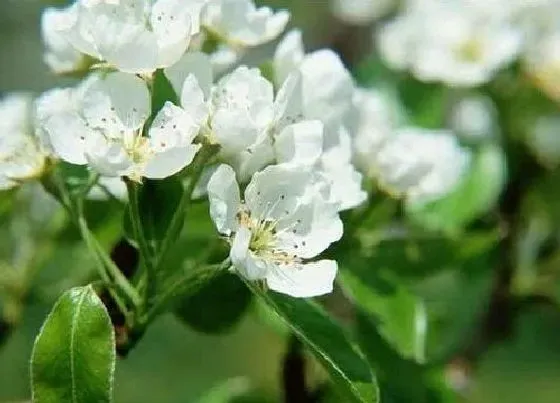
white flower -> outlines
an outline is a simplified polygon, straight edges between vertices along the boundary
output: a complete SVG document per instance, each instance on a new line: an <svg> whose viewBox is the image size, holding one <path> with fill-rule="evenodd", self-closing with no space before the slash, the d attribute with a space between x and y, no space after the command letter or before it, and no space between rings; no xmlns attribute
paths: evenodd
<svg viewBox="0 0 560 403"><path fill-rule="evenodd" d="M300 83L293 85L288 90L289 103L298 103L300 119L321 120L325 126L325 144L327 148L337 141L339 129L346 115L350 110L354 88L354 84L350 74L343 64L339 56L331 50L323 49L305 55L301 38L301 34L297 31L290 31L279 44L275 53L273 63L276 83L280 88L291 74L300 74Z"/></svg>
<svg viewBox="0 0 560 403"><path fill-rule="evenodd" d="M394 101L390 94L384 91L375 89L365 89L357 88L354 93L353 99L352 108L346 119L345 125L348 131L353 137L353 142L354 152L353 159L359 169L367 176L372 176L372 162L384 143L396 130L399 122L403 113L400 106Z"/></svg>
<svg viewBox="0 0 560 403"><path fill-rule="evenodd" d="M479 95L462 98L457 104L453 106L451 117L451 128L458 134L467 139L474 140L487 138L491 138L495 134L496 128L496 116L497 112L491 99L487 97Z"/></svg>
<svg viewBox="0 0 560 403"><path fill-rule="evenodd" d="M144 0L78 0L76 16L72 24L60 27L60 35L68 41L79 51L125 72L136 73L149 73L159 68L167 67L178 61L186 50L192 35L198 33L200 12L205 0L158 0L154 1Z"/></svg>
<svg viewBox="0 0 560 403"><path fill-rule="evenodd" d="M325 250L331 243L337 241L342 235L342 223L335 209L323 200L310 183L312 175L310 171L287 165L272 165L255 174L246 189L242 200L233 169L226 165L221 165L215 172L208 185L211 216L219 232L228 237L231 246L230 257L237 271L249 280L264 280L270 289L296 297L311 297L331 292L337 269L337 262L329 260L309 261Z"/></svg>
<svg viewBox="0 0 560 403"><path fill-rule="evenodd" d="M252 0L210 0L204 9L202 15L202 24L206 30L216 36L222 41L234 47L250 47L260 45L275 39L284 30L289 18L289 13L286 11L273 12L269 7L263 7L257 8Z"/></svg>
<svg viewBox="0 0 560 403"><path fill-rule="evenodd" d="M453 133L443 130L436 131L414 128L405 128L400 130L385 143L374 162L374 167L379 185L386 190L396 196L405 197L408 203L417 204L426 203L438 199L454 190L466 173L470 164L471 154L461 147Z"/></svg>
<svg viewBox="0 0 560 403"><path fill-rule="evenodd" d="M245 181L256 171L272 161L272 144L266 130L273 117L273 85L263 77L258 69L241 66L221 79L212 90L210 106L210 116L208 120L208 129L211 140L222 146L220 154L223 159L235 167L241 181Z"/></svg>
<svg viewBox="0 0 560 403"><path fill-rule="evenodd" d="M187 78L182 96L183 108L169 102L159 111L147 133L147 137L143 136L144 127L150 112L150 101L148 89L143 81L135 76L122 73L110 73L105 78L93 80L84 92L78 108L57 113L44 120L43 129L48 133L52 147L59 157L70 163L83 165L87 164L102 175L109 176L127 176L134 180L140 181L142 177L158 179L173 175L189 164L200 147L192 143L199 131L204 112L199 104L203 102L203 96L193 75Z"/></svg>
<svg viewBox="0 0 560 403"><path fill-rule="evenodd" d="M390 66L397 69L410 69L417 78L423 81L441 81L452 86L475 86L489 81L497 71L514 60L520 50L522 42L522 32L511 24L508 20L492 14L479 11L476 7L470 6L468 1L454 3L432 2L420 7L414 7L399 16L380 31L378 41L381 55Z"/></svg>
<svg viewBox="0 0 560 403"><path fill-rule="evenodd" d="M29 96L21 94L11 94L0 100L0 191L12 188L24 181L40 176L45 167L46 157L40 146L39 142L34 133L33 127L32 100Z"/></svg>
<svg viewBox="0 0 560 403"><path fill-rule="evenodd" d="M294 162L300 164L304 163L313 166L320 180L329 182L330 192L328 199L341 211L355 207L365 201L366 195L361 186L362 176L352 164L353 154L352 140L342 123L349 111L344 103L344 99L338 100L334 99L336 84L332 87L332 92L328 89L323 92L319 91L309 97L317 96L316 103L324 106L324 111L330 115L319 117L319 109L314 106L306 108L306 101L303 75L298 71L288 77L279 91L275 103L275 119L269 130L274 140L277 162ZM342 84L341 88L348 88ZM285 133L292 133L288 137Z"/></svg>
<svg viewBox="0 0 560 403"><path fill-rule="evenodd" d="M331 3L331 7L334 15L340 20L353 25L366 25L379 18L387 14L396 4L396 0L333 0Z"/></svg>
<svg viewBox="0 0 560 403"><path fill-rule="evenodd" d="M87 67L87 60L86 56L75 48L64 35L64 31L69 29L76 22L78 8L76 3L66 8L60 9L51 7L46 9L43 13L41 21L42 36L47 49L44 56L44 60L53 72L61 74L73 72Z"/></svg>
<svg viewBox="0 0 560 403"><path fill-rule="evenodd" d="M560 28L554 33L542 36L535 40L530 42L524 58L524 65L529 74L540 88L554 100L560 101Z"/></svg>

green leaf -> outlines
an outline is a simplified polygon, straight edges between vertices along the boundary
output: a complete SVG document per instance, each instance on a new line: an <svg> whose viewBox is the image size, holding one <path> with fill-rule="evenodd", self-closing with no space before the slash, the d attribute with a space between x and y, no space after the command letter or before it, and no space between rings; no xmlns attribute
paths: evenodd
<svg viewBox="0 0 560 403"><path fill-rule="evenodd" d="M166 235L175 211L179 204L183 191L183 186L181 182L178 178L171 177L164 180L146 180L141 187L138 198L139 212L144 235L148 242L158 242L164 239ZM124 225L125 231L129 238L133 239L133 234L129 211L127 210Z"/></svg>
<svg viewBox="0 0 560 403"><path fill-rule="evenodd" d="M424 313L422 301L403 286L394 284L388 289L369 287L356 276L346 270L341 272L339 278L346 295L362 309L376 319L377 329L387 342L403 356L421 362L425 359L425 338Z"/></svg>
<svg viewBox="0 0 560 403"><path fill-rule="evenodd" d="M339 394L343 397L345 402L365 402L370 403L379 401L376 379L374 375L355 347L348 339L343 329L317 304L310 300L293 298L272 292L265 292L261 290L254 284L246 282L249 288L265 302L291 329L294 333L311 351L322 364L330 375Z"/></svg>
<svg viewBox="0 0 560 403"><path fill-rule="evenodd" d="M112 402L113 380L115 365L115 339L111 321L103 304L91 286L72 288L61 296L48 316L35 341L31 361L31 376L33 403L58 403L63 402L82 403L95 403Z"/></svg>
<svg viewBox="0 0 560 403"><path fill-rule="evenodd" d="M415 205L411 204L407 205L407 212L412 221L428 229L456 233L469 224L480 215L487 212L496 204L505 183L506 175L506 164L505 155L500 147L490 144L482 147L474 153L470 171L454 191L442 199L428 204Z"/></svg>
<svg viewBox="0 0 560 403"><path fill-rule="evenodd" d="M494 343L477 361L476 370L473 375L472 384L477 386L469 390L469 402L476 403L497 402L520 403L532 402L545 403L556 403L560 394L560 343L560 313L556 307L540 303L522 305L516 315L514 326L508 338L499 343Z"/></svg>
<svg viewBox="0 0 560 403"><path fill-rule="evenodd" d="M388 401L395 402L401 402L430 403L439 401L436 394L429 385L425 368L414 362L403 358L391 348L379 333L373 320L369 315L358 309L357 314L357 330L360 344L371 366L376 372L379 379L382 396L389 397Z"/></svg>
<svg viewBox="0 0 560 403"><path fill-rule="evenodd" d="M188 296L182 299L178 302L175 314L185 323L195 330L205 333L221 333L230 330L243 316L250 304L252 295L250 291L237 276L228 272L224 272L205 285L193 295Z"/></svg>
<svg viewBox="0 0 560 403"><path fill-rule="evenodd" d="M248 379L241 377L229 379L215 386L202 397L197 400L197 403L230 403L233 399L243 395L249 391L250 387L250 383Z"/></svg>
<svg viewBox="0 0 560 403"><path fill-rule="evenodd" d="M440 84L428 83L421 82L411 77L405 77L399 81L398 87L402 102L407 110L411 124L425 128L432 129L438 129L442 127L445 121L445 116L447 96L446 96L448 89L444 86Z"/></svg>

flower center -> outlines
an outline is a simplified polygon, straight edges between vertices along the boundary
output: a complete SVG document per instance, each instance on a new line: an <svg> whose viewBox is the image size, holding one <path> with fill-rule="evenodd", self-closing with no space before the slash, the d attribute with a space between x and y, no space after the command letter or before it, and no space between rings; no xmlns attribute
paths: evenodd
<svg viewBox="0 0 560 403"><path fill-rule="evenodd" d="M473 38L466 41L460 45L457 51L460 58L467 62L476 62L480 60L483 56L483 49L480 41L475 38Z"/></svg>
<svg viewBox="0 0 560 403"><path fill-rule="evenodd" d="M270 220L252 218L249 212L245 211L241 211L238 215L239 224L248 228L251 232L251 236L249 244L249 250L260 257L279 265L289 265L301 263L301 259L297 256L286 252L278 242L276 226L278 222Z"/></svg>
<svg viewBox="0 0 560 403"><path fill-rule="evenodd" d="M149 145L148 138L144 137L139 133L131 132L130 134L124 136L123 141L124 148L127 154L130 158L135 164L139 164L144 162L148 160L151 153Z"/></svg>

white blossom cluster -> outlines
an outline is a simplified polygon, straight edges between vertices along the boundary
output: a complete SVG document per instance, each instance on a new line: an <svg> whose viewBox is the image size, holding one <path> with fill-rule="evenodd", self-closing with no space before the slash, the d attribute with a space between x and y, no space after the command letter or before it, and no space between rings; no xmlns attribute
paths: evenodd
<svg viewBox="0 0 560 403"><path fill-rule="evenodd" d="M27 94L13 94L0 99L0 190L10 189L27 180L40 176L46 164L46 155L33 128L33 99Z"/></svg>
<svg viewBox="0 0 560 403"><path fill-rule="evenodd" d="M401 12L392 20L382 27L378 33L377 41L382 57L393 68L401 70L410 70L417 79L424 81L440 81L452 86L475 86L486 82L499 70L514 60L520 52L523 38L522 33L514 23L513 18L508 11L510 7L507 2L499 2L503 7L493 7L489 5L498 1L474 0L409 0L404 2Z"/></svg>
<svg viewBox="0 0 560 403"><path fill-rule="evenodd" d="M263 280L271 289L297 297L308 297L331 292L337 269L336 262L317 257L343 235L340 211L356 208L365 202L364 177L408 203L425 203L450 193L468 170L470 155L448 131L429 131L407 126L400 106L384 91L359 89L335 52L324 49L306 53L300 31L294 30L283 36L265 70L237 63L247 49L279 38L289 20L288 12L256 7L252 0L79 0L65 9L48 8L43 15L43 36L46 47L45 60L54 72L80 74L85 78L73 87L52 89L26 105L31 116L24 116L23 100L7 98L0 107L10 125L0 132L0 165L0 184L5 188L43 172L46 161L82 165L101 176L98 186L93 188L89 197L100 198L100 189L124 199L122 177L141 183L145 178L157 180L176 175L196 161L205 167L198 187L209 199L211 216L219 232L230 243L230 258L236 270L250 280ZM175 94L161 105L156 96L161 80L167 80ZM220 150L209 163L195 159L204 147Z"/></svg>

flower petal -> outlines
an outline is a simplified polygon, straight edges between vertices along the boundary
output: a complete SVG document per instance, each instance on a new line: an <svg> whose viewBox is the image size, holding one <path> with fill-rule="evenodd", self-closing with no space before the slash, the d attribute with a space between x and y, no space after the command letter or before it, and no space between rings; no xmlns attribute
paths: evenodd
<svg viewBox="0 0 560 403"><path fill-rule="evenodd" d="M276 155L278 162L287 162L298 163L308 165L312 165L318 160L321 155L323 147L323 124L319 121L304 121L286 127L276 138L274 143Z"/></svg>
<svg viewBox="0 0 560 403"><path fill-rule="evenodd" d="M162 179L173 175L179 172L191 163L201 146L198 144L179 147L170 148L164 151L154 154L152 158L147 163L144 169L143 176L153 179Z"/></svg>
<svg viewBox="0 0 560 403"><path fill-rule="evenodd" d="M213 78L212 66L208 55L200 52L186 52L178 62L169 67L164 70L165 75L168 78L177 94L181 94L183 90L185 80L191 74L195 76L199 86L204 94L204 98L209 99ZM182 104L187 101L187 99L182 99Z"/></svg>
<svg viewBox="0 0 560 403"><path fill-rule="evenodd" d="M207 187L210 206L210 214L219 232L223 234L229 235L236 230L238 226L236 217L241 208L241 201L239 189L233 169L229 165L222 164L216 169L209 182Z"/></svg>
<svg viewBox="0 0 560 403"><path fill-rule="evenodd" d="M332 260L320 260L322 261L313 262L296 266L276 266L274 270L269 270L266 280L269 288L275 291L295 297L300 298L308 298L323 295L332 292L334 280L337 272L337 263Z"/></svg>
<svg viewBox="0 0 560 403"><path fill-rule="evenodd" d="M296 210L307 186L311 183L311 171L302 167L285 164L268 166L265 169L254 174L252 179L245 191L245 201L253 217L260 219L276 221L281 219L290 217Z"/></svg>

